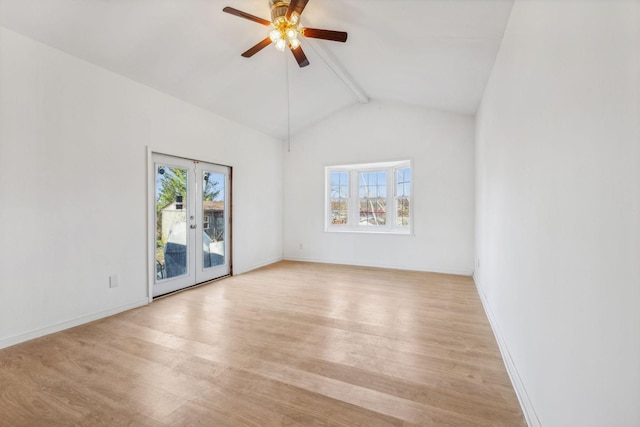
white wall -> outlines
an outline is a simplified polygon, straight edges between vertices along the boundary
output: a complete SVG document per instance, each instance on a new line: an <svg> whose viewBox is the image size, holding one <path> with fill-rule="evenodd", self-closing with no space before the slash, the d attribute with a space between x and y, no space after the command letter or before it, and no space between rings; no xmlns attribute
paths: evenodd
<svg viewBox="0 0 640 427"><path fill-rule="evenodd" d="M477 118L476 187L477 213L477 282L531 425L558 426L640 426L640 9L638 1L516 1L501 49Z"/></svg>
<svg viewBox="0 0 640 427"><path fill-rule="evenodd" d="M282 143L9 31L0 28L0 212L0 348L48 332L144 303L147 299L147 146L156 151L230 165L234 172L233 229L234 272L239 273L282 258ZM109 274L119 274L119 288L109 289Z"/></svg>
<svg viewBox="0 0 640 427"><path fill-rule="evenodd" d="M292 141L291 152L285 152L284 252L287 259L469 274L473 272L474 207L473 156L474 121L472 117L430 111L414 107L378 102L356 105L338 113L314 127L296 136ZM414 236L324 232L325 186L325 167L333 165L398 160L413 159L414 194L412 205L414 212Z"/></svg>

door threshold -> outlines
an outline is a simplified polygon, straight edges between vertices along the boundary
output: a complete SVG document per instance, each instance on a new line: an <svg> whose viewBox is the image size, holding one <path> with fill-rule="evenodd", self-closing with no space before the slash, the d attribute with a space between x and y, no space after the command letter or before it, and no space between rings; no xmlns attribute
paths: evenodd
<svg viewBox="0 0 640 427"><path fill-rule="evenodd" d="M213 283L214 282L227 278L232 277L232 274L226 274L228 275L221 276L204 282L189 286L184 288L169 292L168 293L152 297L152 301L160 299L180 293L186 291Z"/></svg>

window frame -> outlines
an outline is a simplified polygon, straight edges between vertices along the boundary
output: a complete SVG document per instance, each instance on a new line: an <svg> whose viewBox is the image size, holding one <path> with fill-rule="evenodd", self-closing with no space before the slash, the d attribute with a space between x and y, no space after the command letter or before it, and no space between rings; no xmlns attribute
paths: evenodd
<svg viewBox="0 0 640 427"><path fill-rule="evenodd" d="M413 235L413 205L412 201L413 189L413 162L409 160L330 166L325 167L325 232L348 232L378 234L394 234ZM360 211L359 174L364 172L386 172L386 219L384 225L360 225ZM335 172L347 172L349 177L348 198L348 212L346 224L332 224L332 193L331 174ZM409 168L411 175L409 183L409 194L406 198L409 202L409 222L407 226L397 225L397 199L398 171L405 168Z"/></svg>

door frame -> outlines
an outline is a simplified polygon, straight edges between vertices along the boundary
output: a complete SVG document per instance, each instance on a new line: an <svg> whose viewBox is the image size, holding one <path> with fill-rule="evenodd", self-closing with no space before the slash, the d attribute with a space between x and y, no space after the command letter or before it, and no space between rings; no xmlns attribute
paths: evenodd
<svg viewBox="0 0 640 427"><path fill-rule="evenodd" d="M156 271L155 266L155 246L156 242L155 215L155 181L156 181L153 155L156 154L174 157L190 161L198 161L229 168L228 197L228 228L227 232L229 241L228 243L229 251L228 255L229 269L229 274L203 283L205 283L225 277L233 276L233 234L232 230L233 186L233 167L204 159L195 160L187 156L178 155L155 150L148 146L146 147L147 163L146 173L147 177L146 223L147 243L147 296L149 304L154 301L153 290L155 282ZM193 286L201 285L197 283Z"/></svg>

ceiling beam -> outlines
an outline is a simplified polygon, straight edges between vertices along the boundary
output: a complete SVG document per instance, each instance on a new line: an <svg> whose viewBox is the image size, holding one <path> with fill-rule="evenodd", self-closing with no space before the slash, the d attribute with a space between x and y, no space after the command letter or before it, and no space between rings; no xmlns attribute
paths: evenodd
<svg viewBox="0 0 640 427"><path fill-rule="evenodd" d="M343 83L360 103L365 104L369 102L369 97L360 87L333 55L325 48L321 44L310 38L305 38L305 44L311 48L325 63Z"/></svg>

